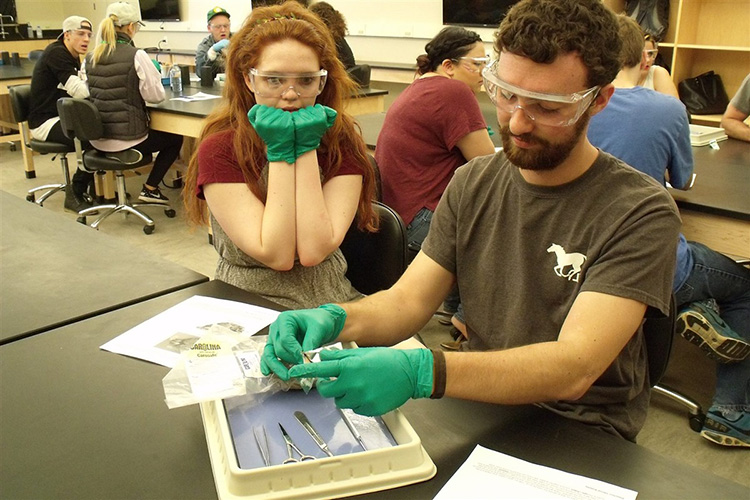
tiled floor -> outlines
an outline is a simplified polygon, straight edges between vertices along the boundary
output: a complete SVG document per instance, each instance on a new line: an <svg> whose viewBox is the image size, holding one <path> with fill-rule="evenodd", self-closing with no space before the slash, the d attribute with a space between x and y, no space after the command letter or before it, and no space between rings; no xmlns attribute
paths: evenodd
<svg viewBox="0 0 750 500"><path fill-rule="evenodd" d="M688 428L686 411L660 396L654 396L646 424L638 439L639 444L657 453L671 457L711 471L718 475L750 487L750 452L746 449L725 448L710 443ZM163 189L164 193L174 202L173 206L177 211L177 217L169 220L160 209L148 209L156 223L156 231L150 235L144 235L141 224L119 215L111 217L101 225L101 231L121 238L124 245L132 245L164 257L209 276L213 276L217 255L208 241L206 228L189 228L183 219L180 190ZM704 407L710 403L713 384L713 366L700 352L681 339L676 339L672 360L665 381L698 399ZM50 182L57 182L60 175L59 163L48 156L35 156L37 179L26 179L23 172L20 148L11 153L8 143L1 143L0 148L0 188L23 199L29 188ZM438 347L441 341L450 340L448 327L440 325L434 317L420 332L421 339L430 347ZM63 194L56 194L43 205L49 210L63 212ZM135 176L127 180L128 191L134 195L140 191L144 177ZM73 213L65 212L72 220L76 217ZM720 498L722 493L717 491L716 497Z"/></svg>

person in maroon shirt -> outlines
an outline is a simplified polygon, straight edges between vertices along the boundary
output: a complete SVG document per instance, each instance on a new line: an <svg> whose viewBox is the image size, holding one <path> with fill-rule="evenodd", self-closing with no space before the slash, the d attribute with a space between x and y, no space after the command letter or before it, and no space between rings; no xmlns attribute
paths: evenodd
<svg viewBox="0 0 750 500"><path fill-rule="evenodd" d="M417 254L428 232L432 215L455 170L474 157L493 154L495 150L475 94L480 91L482 83L481 70L490 62L479 34L459 27L446 27L425 46L426 53L417 58L418 78L403 91L390 107L378 138L375 155L382 181L383 201L398 212L406 224L411 259ZM465 328L460 309L458 291L454 291L445 301L444 311L454 314L453 324L464 335Z"/></svg>

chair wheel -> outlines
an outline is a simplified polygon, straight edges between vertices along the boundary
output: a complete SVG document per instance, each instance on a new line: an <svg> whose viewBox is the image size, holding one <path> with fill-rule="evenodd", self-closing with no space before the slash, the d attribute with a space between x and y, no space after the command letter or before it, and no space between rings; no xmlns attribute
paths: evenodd
<svg viewBox="0 0 750 500"><path fill-rule="evenodd" d="M169 218L173 218L176 216L176 212L175 210L170 208L171 209L166 209L164 213Z"/></svg>
<svg viewBox="0 0 750 500"><path fill-rule="evenodd" d="M11 142L10 145L10 150L11 152L15 152L17 149L15 143Z"/></svg>
<svg viewBox="0 0 750 500"><path fill-rule="evenodd" d="M31 194L27 194L26 199L29 202L34 203L35 201L35 196L32 192Z"/></svg>
<svg viewBox="0 0 750 500"><path fill-rule="evenodd" d="M700 432L702 429L704 424L705 416L702 412L701 414L697 415L691 415L689 419L689 424L691 429L696 432Z"/></svg>
<svg viewBox="0 0 750 500"><path fill-rule="evenodd" d="M153 233L153 232L155 228L156 227L147 225L143 227L143 229L144 233L148 235Z"/></svg>
<svg viewBox="0 0 750 500"><path fill-rule="evenodd" d="M86 216L80 216L75 220L80 223L84 225L87 225L87 220Z"/></svg>

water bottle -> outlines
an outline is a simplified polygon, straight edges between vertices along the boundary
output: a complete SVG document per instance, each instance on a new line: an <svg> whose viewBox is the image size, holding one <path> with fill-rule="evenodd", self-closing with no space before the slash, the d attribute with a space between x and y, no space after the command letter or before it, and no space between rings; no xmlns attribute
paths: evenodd
<svg viewBox="0 0 750 500"><path fill-rule="evenodd" d="M37 25L36 30L36 36L38 39L42 39L43 35L40 25Z"/></svg>
<svg viewBox="0 0 750 500"><path fill-rule="evenodd" d="M182 72L180 68L177 64L173 64L169 72L170 82L171 89L174 94L178 95L182 95Z"/></svg>
<svg viewBox="0 0 750 500"><path fill-rule="evenodd" d="M31 24L29 22L27 25L27 38L29 39L33 39L34 37L34 31Z"/></svg>

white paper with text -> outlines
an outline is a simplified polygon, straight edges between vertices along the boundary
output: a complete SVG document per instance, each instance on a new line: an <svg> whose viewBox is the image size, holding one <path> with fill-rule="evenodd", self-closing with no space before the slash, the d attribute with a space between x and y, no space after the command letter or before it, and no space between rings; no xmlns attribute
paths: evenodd
<svg viewBox="0 0 750 500"><path fill-rule="evenodd" d="M504 498L537 500L542 499L603 500L635 500L637 492L597 480L524 461L477 445L468 458L444 486L435 498L437 500L459 499L464 500L475 499Z"/></svg>

